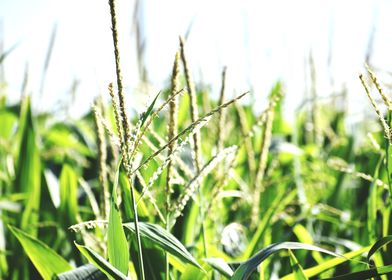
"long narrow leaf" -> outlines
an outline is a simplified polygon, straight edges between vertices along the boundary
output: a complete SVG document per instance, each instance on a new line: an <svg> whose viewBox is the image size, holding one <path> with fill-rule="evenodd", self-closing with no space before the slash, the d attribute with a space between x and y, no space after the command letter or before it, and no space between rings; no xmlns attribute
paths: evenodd
<svg viewBox="0 0 392 280"><path fill-rule="evenodd" d="M275 214L281 209L289 202L293 199L296 194L296 189L287 194L283 191L278 194L273 202L271 207L267 211L262 220L258 226L256 231L248 245L243 255L243 258L248 259L254 253L257 248L256 247L259 242L264 234L269 224L269 223L273 216Z"/></svg>
<svg viewBox="0 0 392 280"><path fill-rule="evenodd" d="M127 275L128 271L129 253L129 249L127 240L125 234L120 214L116 200L117 196L116 190L118 186L120 164L117 170L115 180L113 187L112 194L110 201L110 209L108 229L108 254L110 263L124 274Z"/></svg>
<svg viewBox="0 0 392 280"><path fill-rule="evenodd" d="M73 270L57 275L57 279L60 280L79 280L83 279L96 280L105 280L107 279L106 275L102 272L95 266L91 264L87 264Z"/></svg>
<svg viewBox="0 0 392 280"><path fill-rule="evenodd" d="M39 219L38 215L39 213L41 193L41 164L39 152L36 140L36 136L29 98L24 101L21 112L19 136L21 137L17 166L15 186L15 191L24 192L27 194L27 198L21 220L21 229L36 237L37 232L36 225Z"/></svg>
<svg viewBox="0 0 392 280"><path fill-rule="evenodd" d="M194 258L187 250L181 242L175 237L170 233L158 225L147 223L140 222L139 224L141 236L145 238L155 244L160 248L165 251L173 255L178 258L182 261L193 265L202 270L202 268ZM134 233L134 223L127 223L122 225L133 233Z"/></svg>
<svg viewBox="0 0 392 280"><path fill-rule="evenodd" d="M8 226L10 230L13 234L18 240L21 244L24 250L40 274L44 279L51 279L54 275L65 272L72 269L69 263L65 260L48 246L42 242L38 240L32 236L12 226Z"/></svg>
<svg viewBox="0 0 392 280"><path fill-rule="evenodd" d="M265 248L260 251L254 256L240 265L235 272L231 280L243 280L248 279L254 270L267 258L271 255L276 253L282 250L288 249L295 250L302 249L312 251L317 251L332 255L336 257L340 257L344 258L344 256L335 253L319 247L312 245L295 242L283 242L279 243L273 244Z"/></svg>
<svg viewBox="0 0 392 280"><path fill-rule="evenodd" d="M371 248L368 253L367 258L368 263L370 263L370 259L379 249L388 244L392 242L392 235L388 235L390 236L386 236L378 240Z"/></svg>
<svg viewBox="0 0 392 280"><path fill-rule="evenodd" d="M88 261L94 265L104 273L110 278L118 279L122 280L122 279L126 280L128 278L123 273L113 266L101 256L97 253L91 249L89 247L80 245L76 243L75 244L76 246L80 251L87 259Z"/></svg>
<svg viewBox="0 0 392 280"><path fill-rule="evenodd" d="M73 169L69 164L64 164L61 172L60 179L60 211L63 217L63 223L67 226L77 223L76 219L78 211L77 191L78 185L78 177L76 173Z"/></svg>
<svg viewBox="0 0 392 280"><path fill-rule="evenodd" d="M299 264L297 259L290 249L289 251L290 261L290 262L293 272L295 279L296 280L308 280L308 279L305 274L301 265Z"/></svg>
<svg viewBox="0 0 392 280"><path fill-rule="evenodd" d="M342 275L330 278L326 278L322 280L350 280L369 279L374 277L378 277L380 276L388 273L392 273L392 265L387 265L389 266L384 266L376 268L373 268L361 271L351 273Z"/></svg>
<svg viewBox="0 0 392 280"><path fill-rule="evenodd" d="M159 96L161 92L158 92L158 93L155 97L152 102L149 106L146 111L141 114L141 125L142 127L144 123L147 119L150 114L151 114L158 97Z"/></svg>
<svg viewBox="0 0 392 280"><path fill-rule="evenodd" d="M350 259L361 255L366 252L370 249L370 245L369 247L365 247L358 250L354 251L344 254L344 258L340 257L338 257L328 260L321 264L304 270L305 275L309 278L312 277L316 276L338 265L350 260ZM290 274L281 278L281 280L293 280L295 279L294 274Z"/></svg>
<svg viewBox="0 0 392 280"><path fill-rule="evenodd" d="M229 278L234 274L233 270L230 267L222 258L208 258L203 260L213 268L223 275Z"/></svg>

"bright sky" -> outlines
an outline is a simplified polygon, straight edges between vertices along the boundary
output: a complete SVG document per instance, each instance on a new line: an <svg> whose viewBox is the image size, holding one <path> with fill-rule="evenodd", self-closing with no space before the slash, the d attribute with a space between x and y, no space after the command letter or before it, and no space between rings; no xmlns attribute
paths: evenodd
<svg viewBox="0 0 392 280"><path fill-rule="evenodd" d="M229 94L244 92L252 88L260 101L260 108L273 84L278 80L282 80L286 87L288 111L292 111L302 99L309 70L306 61L311 49L315 60L317 76L317 87L319 95L326 95L346 85L350 93L350 110L354 112L367 100L358 80L358 72L362 72L371 29L376 27L371 62L376 67L385 70L392 70L392 34L389 29L392 24L392 1L384 0L342 1L288 0L266 1L249 0L237 1L218 0L214 1L169 0L165 1L142 0L140 13L145 41L145 60L149 78L154 87L152 95L165 86L170 74L175 51L178 46L178 36L184 34L193 21L192 29L187 43L189 59L195 80L212 86L213 95L219 91L221 70L224 65L228 66L228 85ZM0 0L0 17L2 28L2 38L5 51L17 43L17 47L5 61L5 77L12 100L19 98L25 65L29 64L30 88L37 108L46 109L55 108L59 101L65 99L75 79L80 80L73 112L80 112L88 109L94 97L101 93L107 96L106 88L108 83L114 80L114 67L108 2L104 0L34 0ZM134 0L118 0L121 49L125 83L127 87L128 104L133 104L133 97L139 92L135 45L135 38L132 34L132 19ZM57 34L42 99L39 93L43 67L52 29L57 22ZM328 60L330 50L332 54L329 67Z"/></svg>

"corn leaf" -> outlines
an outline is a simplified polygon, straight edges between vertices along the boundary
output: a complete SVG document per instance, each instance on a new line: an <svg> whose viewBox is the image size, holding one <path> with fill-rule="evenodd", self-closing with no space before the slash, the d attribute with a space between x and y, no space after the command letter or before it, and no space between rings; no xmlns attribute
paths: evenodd
<svg viewBox="0 0 392 280"><path fill-rule="evenodd" d="M13 234L18 240L22 246L27 255L30 259L40 274L44 279L51 279L55 275L72 269L69 263L65 260L48 246L42 242L38 240L32 236L12 226L8 226L10 230Z"/></svg>
<svg viewBox="0 0 392 280"><path fill-rule="evenodd" d="M38 146L37 147L35 129L33 124L33 120L29 97L24 102L21 111L19 134L20 138L20 145L17 164L15 187L15 192L23 192L27 194L27 198L21 220L20 228L33 236L36 236L37 232L36 224L38 224L41 193L41 164Z"/></svg>
<svg viewBox="0 0 392 280"><path fill-rule="evenodd" d="M152 102L146 111L147 112L142 113L141 116L141 126L143 126L143 125L147 119L149 115L151 115L153 109L158 97L159 97L159 96L161 92L157 92L159 93L157 94Z"/></svg>
<svg viewBox="0 0 392 280"><path fill-rule="evenodd" d="M282 250L288 249L295 250L302 249L312 251L317 251L321 252L338 257L345 257L340 255L322 248L312 245L302 243L294 242L282 242L280 243L276 243L269 246L265 248L260 251L254 256L240 265L234 273L232 280L240 280L248 279L254 270L267 258L271 255L276 253Z"/></svg>
<svg viewBox="0 0 392 280"><path fill-rule="evenodd" d="M381 248L392 242L392 235L388 235L390 236L386 236L378 240L371 248L368 253L367 258L368 263L370 263L370 258Z"/></svg>
<svg viewBox="0 0 392 280"><path fill-rule="evenodd" d="M142 237L150 241L158 247L167 252L178 258L182 261L193 265L203 271L203 269L194 258L188 251L180 241L170 233L158 225L154 224L139 222L140 233ZM134 223L127 223L122 225L133 233L134 233Z"/></svg>
<svg viewBox="0 0 392 280"><path fill-rule="evenodd" d="M129 249L128 244L123 227L119 209L116 201L117 199L117 195L116 190L118 186L119 168L117 168L115 180L113 187L112 194L110 201L110 209L108 229L108 250L109 262L120 271L127 276L128 271L129 253Z"/></svg>
<svg viewBox="0 0 392 280"><path fill-rule="evenodd" d="M322 280L350 280L369 279L374 277L378 277L380 276L388 273L392 273L392 265L387 265L389 266L384 266L360 271L342 275L330 278L326 278Z"/></svg>
<svg viewBox="0 0 392 280"><path fill-rule="evenodd" d="M68 226L77 223L76 219L78 211L77 196L78 181L78 177L76 173L69 164L64 164L61 172L60 179L60 210L64 218L63 222Z"/></svg>
<svg viewBox="0 0 392 280"><path fill-rule="evenodd" d="M370 245L369 247L365 247L358 250L347 253L342 256L345 258L339 257L338 257L328 260L321 264L304 270L305 275L309 278L320 274L321 273L326 271L338 265L350 260L350 259L361 255L366 252L370 249ZM295 280L295 278L294 274L290 274L281 278L281 280Z"/></svg>
<svg viewBox="0 0 392 280"><path fill-rule="evenodd" d="M290 261L290 262L293 272L295 279L296 280L308 280L308 279L305 274L301 265L299 264L297 259L290 249L289 251Z"/></svg>
<svg viewBox="0 0 392 280"><path fill-rule="evenodd" d="M102 280L107 279L106 275L98 269L98 268L91 264L87 264L73 270L57 275L57 279L60 280L78 280L82 279L97 280Z"/></svg>
<svg viewBox="0 0 392 280"><path fill-rule="evenodd" d="M233 270L230 267L222 258L208 258L203 260L213 268L226 277L229 278L234 274Z"/></svg>
<svg viewBox="0 0 392 280"><path fill-rule="evenodd" d="M296 194L295 190L287 194L283 190L278 194L272 204L272 207L270 207L260 223L257 228L255 233L252 238L243 255L244 258L248 258L255 252L257 244L258 244L265 232L268 227L270 221L274 215L288 203L293 199Z"/></svg>
<svg viewBox="0 0 392 280"><path fill-rule="evenodd" d="M85 257L86 257L88 261L94 265L104 273L111 279L118 279L122 280L123 279L127 279L127 276L123 274L123 273L113 266L101 256L97 253L88 247L75 243L76 246Z"/></svg>

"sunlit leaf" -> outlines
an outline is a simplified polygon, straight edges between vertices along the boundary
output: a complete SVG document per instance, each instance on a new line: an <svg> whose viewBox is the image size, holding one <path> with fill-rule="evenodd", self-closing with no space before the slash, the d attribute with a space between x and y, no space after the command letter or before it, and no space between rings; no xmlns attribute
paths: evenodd
<svg viewBox="0 0 392 280"><path fill-rule="evenodd" d="M44 279L51 279L55 275L72 269L71 265L48 246L42 242L38 240L32 236L14 227L10 226L9 227L10 230L19 241L27 255L30 259L38 271Z"/></svg>
<svg viewBox="0 0 392 280"><path fill-rule="evenodd" d="M122 279L126 280L128 278L123 273L113 266L101 256L97 253L91 249L89 247L80 245L76 243L75 244L80 251L86 258L87 260L98 268L110 278L113 279Z"/></svg>
<svg viewBox="0 0 392 280"><path fill-rule="evenodd" d="M322 248L312 245L295 242L284 242L280 243L273 244L265 248L260 251L254 256L240 265L234 273L232 280L243 280L248 279L254 270L267 258L271 255L276 253L282 250L290 249L291 250L295 250L302 249L312 251L317 251L321 252L338 257L344 257L340 255Z"/></svg>
<svg viewBox="0 0 392 280"><path fill-rule="evenodd" d="M118 186L119 166L117 169L114 185L113 186L112 195L110 199L110 209L108 229L108 254L110 263L124 274L127 275L128 271L129 253L129 249L128 244L122 224L120 213L116 202L117 198L117 194L116 190Z"/></svg>
<svg viewBox="0 0 392 280"><path fill-rule="evenodd" d="M158 247L178 258L184 262L191 264L197 267L202 270L201 266L198 263L194 258L183 245L180 241L179 241L170 233L158 225L154 224L139 222L139 227L142 238L145 238L150 241ZM134 223L127 223L123 225L134 234Z"/></svg>

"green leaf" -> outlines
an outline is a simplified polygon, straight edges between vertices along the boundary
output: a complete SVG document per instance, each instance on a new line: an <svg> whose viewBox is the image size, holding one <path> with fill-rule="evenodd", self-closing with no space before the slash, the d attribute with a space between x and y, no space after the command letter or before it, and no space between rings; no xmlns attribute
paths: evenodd
<svg viewBox="0 0 392 280"><path fill-rule="evenodd" d="M89 247L80 245L76 243L75 244L76 246L80 251L87 259L89 262L93 264L98 268L110 278L118 279L122 279L126 280L127 276L123 274L123 273L113 266L101 256L97 253L91 249Z"/></svg>
<svg viewBox="0 0 392 280"><path fill-rule="evenodd" d="M21 244L24 250L40 274L44 279L51 279L55 275L72 269L69 263L65 260L53 250L45 244L28 234L12 226L8 226L10 230L13 234L18 240Z"/></svg>
<svg viewBox="0 0 392 280"><path fill-rule="evenodd" d="M13 113L6 110L1 110L0 113L0 117L2 124L0 127L0 138L4 139L8 139L13 133L13 131L17 122L17 116Z"/></svg>
<svg viewBox="0 0 392 280"><path fill-rule="evenodd" d="M41 191L41 164L38 146L37 147L36 137L30 103L30 99L28 97L23 103L19 124L20 147L18 156L16 176L14 192L26 192L27 198L21 220L21 229L34 236L36 236L37 232L36 226L39 220Z"/></svg>
<svg viewBox="0 0 392 280"><path fill-rule="evenodd" d="M258 226L255 233L252 238L243 255L243 258L247 259L256 251L256 247L259 242L263 236L270 223L270 221L274 215L282 209L288 203L292 201L296 194L296 189L287 194L285 191L282 191L277 195L275 199L272 203L272 205L267 211L262 220Z"/></svg>
<svg viewBox="0 0 392 280"><path fill-rule="evenodd" d="M330 278L326 278L322 280L350 280L369 279L375 277L377 277L388 273L392 273L392 265L387 265L389 266L384 266L360 271L342 275Z"/></svg>
<svg viewBox="0 0 392 280"><path fill-rule="evenodd" d="M306 228L301 224L298 223L293 226L293 231L296 236L297 236L299 242L309 244L313 244L314 242L313 238ZM323 258L320 253L321 252L313 251L312 254L313 258L318 262L316 263L322 263L324 262Z"/></svg>
<svg viewBox="0 0 392 280"><path fill-rule="evenodd" d="M182 261L193 265L203 271L203 269L194 258L187 250L181 242L175 237L170 233L158 225L154 224L139 222L140 233L142 237L147 239L160 248L178 258ZM122 225L125 227L133 233L134 233L134 223L127 223Z"/></svg>
<svg viewBox="0 0 392 280"><path fill-rule="evenodd" d="M304 270L305 275L309 278L320 274L338 265L350 260L350 259L361 255L366 252L370 249L370 245L369 247L365 247L358 250L347 253L342 256L345 258L339 257L338 257L328 260L321 264ZM295 280L294 274L290 274L281 278L281 280Z"/></svg>
<svg viewBox="0 0 392 280"><path fill-rule="evenodd" d="M124 220L129 221L134 219L133 208L132 206L131 185L124 169L123 165L121 165L120 170L119 179L119 183L122 201L121 209L123 210L124 216L123 215ZM147 207L144 201L140 199L140 195L135 188L134 191L136 201L139 201L137 205L138 219L145 219L149 217L149 212Z"/></svg>
<svg viewBox="0 0 392 280"><path fill-rule="evenodd" d="M308 279L305 274L301 265L299 264L297 259L290 249L289 251L290 261L290 262L293 272L295 279L296 280L308 280Z"/></svg>
<svg viewBox="0 0 392 280"><path fill-rule="evenodd" d="M158 92L158 93L146 111L147 112L142 113L141 116L141 125L142 127L145 121L146 121L148 117L151 113L157 100L157 99L161 92Z"/></svg>
<svg viewBox="0 0 392 280"><path fill-rule="evenodd" d="M62 222L67 226L78 223L76 219L78 212L77 192L78 184L78 177L76 173L69 164L64 164L61 172L60 179L60 210L62 214L64 219Z"/></svg>
<svg viewBox="0 0 392 280"><path fill-rule="evenodd" d="M184 271L181 275L180 280L205 280L212 279L208 276L212 274L210 273L203 273L202 271L195 267L191 265L187 265ZM208 267L204 267L205 265L202 266L209 272L213 272L208 270Z"/></svg>
<svg viewBox="0 0 392 280"><path fill-rule="evenodd" d="M231 276L235 273L233 271L227 263L221 258L206 258L208 259L204 259L205 262L220 273L228 278L233 277Z"/></svg>
<svg viewBox="0 0 392 280"><path fill-rule="evenodd" d="M367 220L367 224L369 243L367 244L371 244L375 242L376 240L377 232L376 234L377 226L377 202L378 196L377 180L379 180L380 168L381 170L382 163L384 159L384 155L381 155L375 168L374 174L373 177L374 178L369 190L368 203L367 211L368 215Z"/></svg>
<svg viewBox="0 0 392 280"><path fill-rule="evenodd" d="M388 244L392 242L392 235L388 235L378 240L371 248L368 253L367 258L368 263L370 263L370 259L379 249Z"/></svg>
<svg viewBox="0 0 392 280"><path fill-rule="evenodd" d="M107 279L106 275L102 272L95 266L91 264L87 264L73 270L57 275L57 279L60 280L78 280L82 279L97 280L102 280Z"/></svg>
<svg viewBox="0 0 392 280"><path fill-rule="evenodd" d="M231 280L239 280L248 279L254 270L267 258L271 255L276 253L282 250L287 249L296 250L301 249L313 251L317 251L332 255L338 257L345 257L335 253L319 247L313 245L300 243L296 242L282 242L280 243L276 243L269 246L265 248L260 251L254 256L240 265L235 272Z"/></svg>
<svg viewBox="0 0 392 280"><path fill-rule="evenodd" d="M113 186L112 195L110 201L110 209L108 229L108 254L110 263L124 274L127 275L128 273L129 251L128 243L125 234L119 210L116 202L117 196L116 190L118 186L119 176L119 168L117 168L114 185Z"/></svg>

